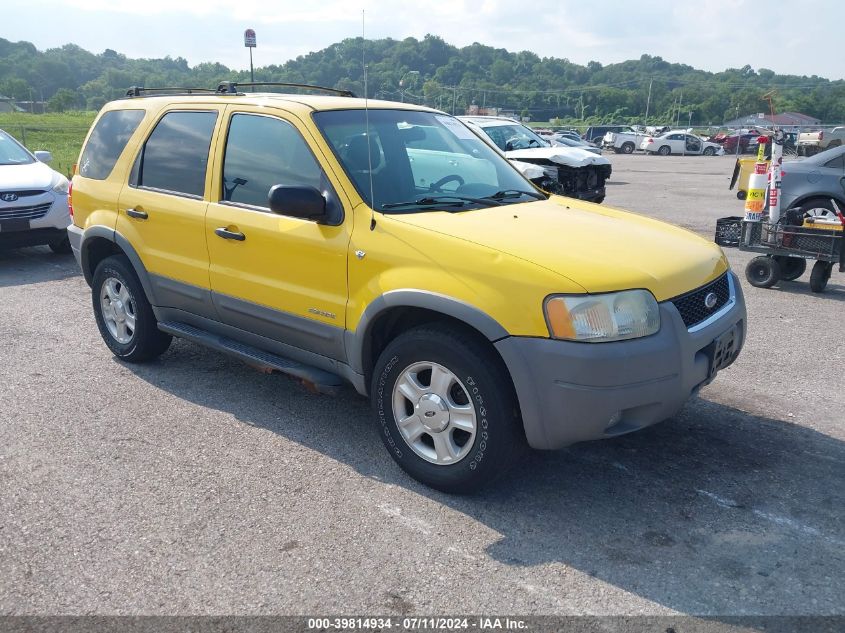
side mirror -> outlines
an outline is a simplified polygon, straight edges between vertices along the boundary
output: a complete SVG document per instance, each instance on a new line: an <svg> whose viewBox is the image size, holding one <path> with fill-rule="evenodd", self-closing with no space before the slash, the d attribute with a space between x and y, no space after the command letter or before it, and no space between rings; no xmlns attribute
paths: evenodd
<svg viewBox="0 0 845 633"><path fill-rule="evenodd" d="M37 160L43 163L48 163L52 161L53 157L51 152L47 151L43 151L39 150L34 152L34 155Z"/></svg>
<svg viewBox="0 0 845 633"><path fill-rule="evenodd" d="M318 221L324 219L326 215L326 200L320 191L313 187L303 187L276 185L269 190L268 199L270 210L277 214Z"/></svg>

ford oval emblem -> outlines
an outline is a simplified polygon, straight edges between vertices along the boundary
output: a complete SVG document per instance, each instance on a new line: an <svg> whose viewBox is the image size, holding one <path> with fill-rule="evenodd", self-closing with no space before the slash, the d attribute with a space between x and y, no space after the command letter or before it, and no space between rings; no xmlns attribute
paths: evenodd
<svg viewBox="0 0 845 633"><path fill-rule="evenodd" d="M8 192L10 193L6 193L0 194L0 199L1 199L6 202L12 202L17 201L19 196L15 193Z"/></svg>
<svg viewBox="0 0 845 633"><path fill-rule="evenodd" d="M705 307L709 310L711 310L715 307L718 302L718 298L716 294L711 292L705 296L704 303Z"/></svg>

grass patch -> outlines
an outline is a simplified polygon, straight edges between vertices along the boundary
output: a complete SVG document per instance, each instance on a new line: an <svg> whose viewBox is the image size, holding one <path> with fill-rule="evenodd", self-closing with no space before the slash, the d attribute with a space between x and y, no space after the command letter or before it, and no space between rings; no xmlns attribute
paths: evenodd
<svg viewBox="0 0 845 633"><path fill-rule="evenodd" d="M82 144L89 128L96 115L94 111L39 114L19 113L0 113L0 128L17 139L31 151L45 150L52 152L54 160L49 164L54 170L69 176L73 165L78 159Z"/></svg>

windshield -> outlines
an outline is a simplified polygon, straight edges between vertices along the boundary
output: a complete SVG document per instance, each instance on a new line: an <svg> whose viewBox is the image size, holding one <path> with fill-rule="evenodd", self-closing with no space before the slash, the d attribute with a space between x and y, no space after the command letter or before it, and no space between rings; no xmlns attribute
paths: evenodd
<svg viewBox="0 0 845 633"><path fill-rule="evenodd" d="M542 196L499 154L462 123L451 116L429 112L406 110L369 110L369 136L367 132L367 114L364 109L316 112L313 117L362 199L375 210L394 213L418 212L425 209L457 211L514 202L526 202Z"/></svg>
<svg viewBox="0 0 845 633"><path fill-rule="evenodd" d="M14 139L0 129L0 165L16 165L29 164L35 162L34 157Z"/></svg>

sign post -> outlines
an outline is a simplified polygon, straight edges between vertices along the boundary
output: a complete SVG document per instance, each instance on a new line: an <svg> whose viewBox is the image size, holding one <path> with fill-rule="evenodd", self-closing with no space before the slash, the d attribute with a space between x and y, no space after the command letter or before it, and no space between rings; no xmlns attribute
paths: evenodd
<svg viewBox="0 0 845 633"><path fill-rule="evenodd" d="M252 49L256 47L256 33L252 28L244 30L244 46L249 48L250 62L250 70L251 82L254 83L254 77L253 60ZM254 85L252 89L254 92Z"/></svg>

